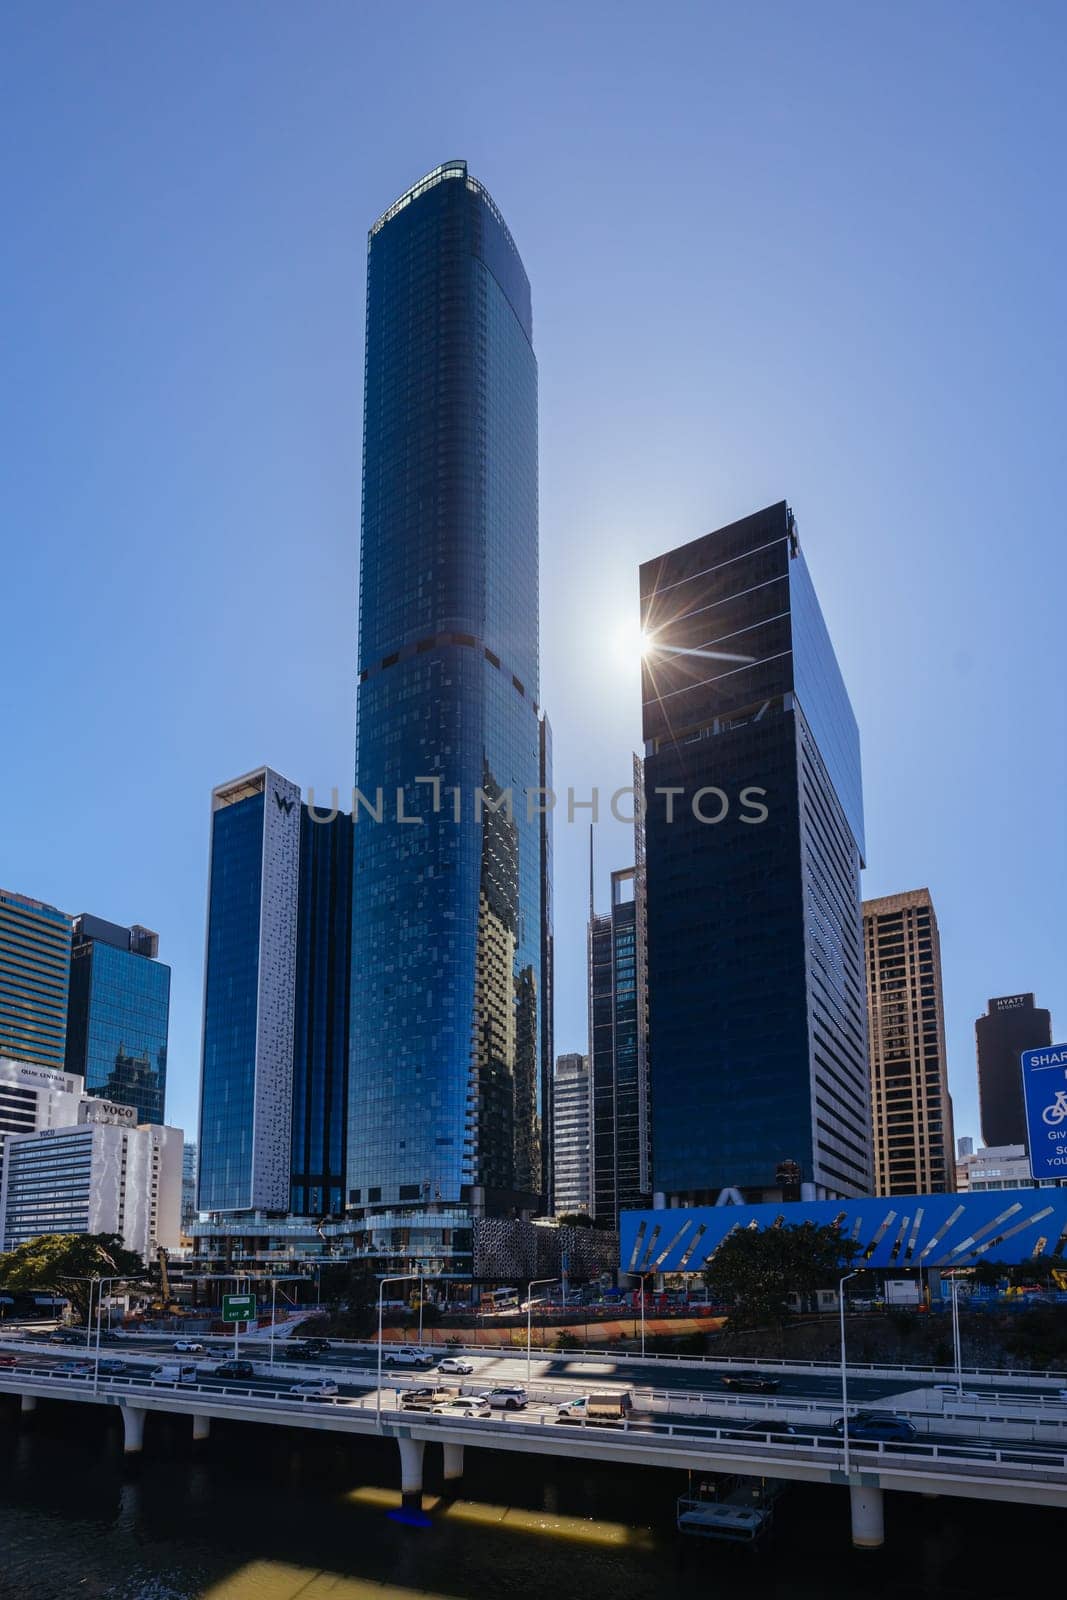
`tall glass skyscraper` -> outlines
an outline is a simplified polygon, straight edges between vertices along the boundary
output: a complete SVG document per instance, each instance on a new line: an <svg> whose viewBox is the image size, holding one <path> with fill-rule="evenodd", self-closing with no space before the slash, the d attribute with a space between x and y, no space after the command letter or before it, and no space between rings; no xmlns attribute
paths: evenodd
<svg viewBox="0 0 1067 1600"><path fill-rule="evenodd" d="M45 1067L63 1069L65 1060L72 926L72 919L52 906L12 891L0 890L0 1054Z"/></svg>
<svg viewBox="0 0 1067 1600"><path fill-rule="evenodd" d="M530 287L514 242L493 200L460 161L438 167L391 206L369 233L356 781L362 800L356 805L347 1202L375 1254L410 1255L419 1240L444 1259L461 1248L451 1234L473 1215L511 1215L538 1208L546 1191L551 1055L547 833L537 790L548 783L547 732L539 705L538 619L537 369L532 344Z"/></svg>
<svg viewBox="0 0 1067 1600"><path fill-rule="evenodd" d="M74 919L65 1068L84 1077L87 1092L136 1109L139 1123L163 1124L164 1119L169 1021L170 968L158 960L158 935L142 926L124 927L85 913Z"/></svg>
<svg viewBox="0 0 1067 1600"><path fill-rule="evenodd" d="M869 1194L872 1178L865 986L859 884L864 848L859 742L857 727L789 510L784 501L671 552L641 567L642 624L649 643L643 665L646 816L648 965L654 1190L683 1203L708 1203L724 1188L742 1189L748 1199L780 1199L799 1183L806 1198Z"/></svg>

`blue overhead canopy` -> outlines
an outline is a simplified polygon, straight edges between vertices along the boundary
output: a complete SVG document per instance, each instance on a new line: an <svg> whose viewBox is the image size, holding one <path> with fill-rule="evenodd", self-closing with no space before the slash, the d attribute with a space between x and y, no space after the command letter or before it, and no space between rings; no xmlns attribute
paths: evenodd
<svg viewBox="0 0 1067 1600"><path fill-rule="evenodd" d="M1067 1188L1011 1190L965 1194L872 1197L851 1200L627 1211L620 1216L620 1267L625 1273L701 1271L727 1234L736 1229L837 1223L843 1235L861 1245L854 1264L896 1269L967 1266L982 1258L1016 1264L1042 1254L1060 1260L1067 1246Z"/></svg>

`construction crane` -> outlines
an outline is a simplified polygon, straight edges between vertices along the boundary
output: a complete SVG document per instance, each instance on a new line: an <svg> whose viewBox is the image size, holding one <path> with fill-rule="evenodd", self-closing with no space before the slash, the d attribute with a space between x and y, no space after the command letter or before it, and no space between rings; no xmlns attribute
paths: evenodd
<svg viewBox="0 0 1067 1600"><path fill-rule="evenodd" d="M159 1246L156 1253L160 1274L160 1295L150 1303L149 1310L152 1315L180 1314L184 1308L174 1299L171 1290L168 1267L168 1253L164 1247Z"/></svg>

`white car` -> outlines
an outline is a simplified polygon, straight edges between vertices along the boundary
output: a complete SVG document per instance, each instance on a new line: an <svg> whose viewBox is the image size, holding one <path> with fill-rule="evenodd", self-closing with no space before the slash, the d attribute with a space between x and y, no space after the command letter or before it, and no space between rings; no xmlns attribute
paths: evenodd
<svg viewBox="0 0 1067 1600"><path fill-rule="evenodd" d="M571 1420L580 1421L585 1418L588 1400L588 1396L582 1395L566 1401L560 1404L558 1408L558 1420L563 1421Z"/></svg>
<svg viewBox="0 0 1067 1600"><path fill-rule="evenodd" d="M316 1380L294 1384L290 1387L289 1394L305 1398L327 1398L336 1397L339 1393L338 1385L331 1380Z"/></svg>
<svg viewBox="0 0 1067 1600"><path fill-rule="evenodd" d="M463 1375L471 1375L474 1371L474 1363L468 1359L460 1357L445 1357L438 1364L438 1370L442 1373L447 1373Z"/></svg>
<svg viewBox="0 0 1067 1600"><path fill-rule="evenodd" d="M180 1339L175 1341L173 1348L175 1352L188 1353L203 1353L205 1348L202 1342L191 1339Z"/></svg>
<svg viewBox="0 0 1067 1600"><path fill-rule="evenodd" d="M395 1350L391 1350L383 1356L384 1366L414 1366L429 1368L435 1366L434 1358L431 1352L420 1347L400 1347Z"/></svg>
<svg viewBox="0 0 1067 1600"><path fill-rule="evenodd" d="M487 1401L479 1396L461 1396L433 1406L432 1414L457 1417L486 1417L491 1415L491 1410Z"/></svg>

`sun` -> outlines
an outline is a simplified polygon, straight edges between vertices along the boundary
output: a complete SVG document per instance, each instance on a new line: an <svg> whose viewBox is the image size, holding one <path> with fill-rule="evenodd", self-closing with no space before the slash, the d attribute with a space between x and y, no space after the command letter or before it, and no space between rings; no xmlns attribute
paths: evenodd
<svg viewBox="0 0 1067 1600"><path fill-rule="evenodd" d="M624 623L620 623L616 631L616 647L619 654L630 661L640 660L648 654L652 646L651 636L643 629L635 617Z"/></svg>

